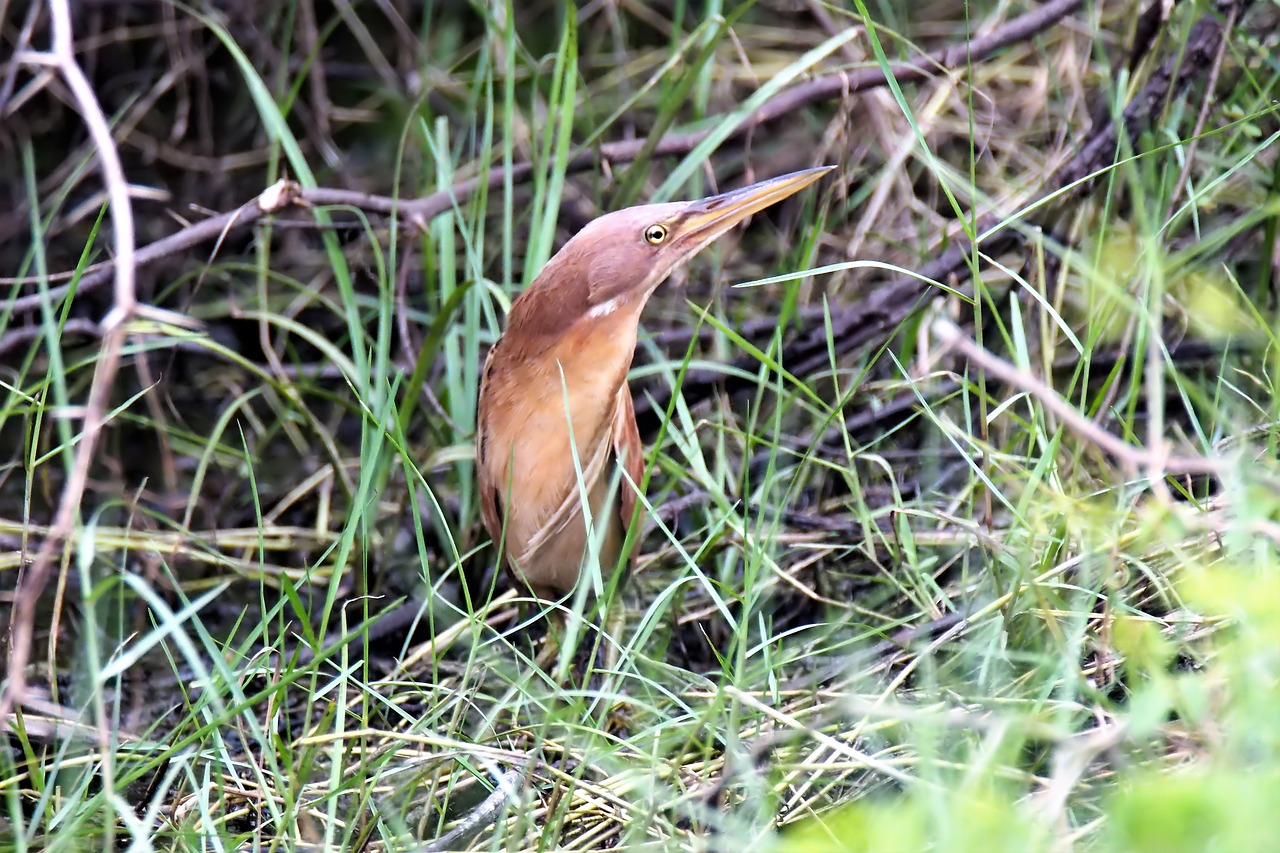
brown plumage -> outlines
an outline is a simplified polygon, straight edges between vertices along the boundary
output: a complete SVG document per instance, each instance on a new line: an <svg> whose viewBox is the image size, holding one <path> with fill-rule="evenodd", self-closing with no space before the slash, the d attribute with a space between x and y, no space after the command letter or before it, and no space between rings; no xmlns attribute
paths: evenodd
<svg viewBox="0 0 1280 853"><path fill-rule="evenodd" d="M607 214L586 225L546 264L531 286L512 303L505 331L489 352L481 378L476 445L480 500L484 523L519 585L552 600L573 589L582 570L588 544L580 497L588 495L593 529L602 537L598 565L606 575L618 564L643 472L642 450L626 375L633 357L641 311L655 289L680 265L747 216L805 188L833 166L793 173L699 201L638 206ZM610 494L618 463L626 470L614 498Z"/></svg>

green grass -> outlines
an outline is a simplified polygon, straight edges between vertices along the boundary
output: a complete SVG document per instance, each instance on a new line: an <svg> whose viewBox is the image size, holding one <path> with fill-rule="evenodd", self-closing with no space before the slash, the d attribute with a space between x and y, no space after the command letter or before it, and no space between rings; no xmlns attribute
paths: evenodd
<svg viewBox="0 0 1280 853"><path fill-rule="evenodd" d="M153 240L205 208L231 210L280 178L416 198L492 168L532 161L534 177L475 192L427 223L342 207L297 211L149 268L144 299L202 320L201 333L162 328L132 338L67 564L43 603L33 696L0 749L0 850L406 849L412 839L435 839L530 759L530 782L471 843L474 849L1249 850L1280 847L1280 316L1275 289L1280 74L1265 6L1228 40L1214 105L1200 126L1201 86L1172 98L1083 201L1039 204L1095 117L1116 113L1186 41L1201 8L1179 3L1153 55L1125 78L1132 9L1108 3L954 76L815 103L736 142L733 129L773 92L835 68L879 65L995 27L1025 8L988 2L933 9L857 2L826 9L836 28L797 27L791 3L652 4L436 6L399 21L377 5L289 3L244 19L174 7L156 19L169 49L202 61L160 85L171 64L129 47L146 32L139 20L77 21L104 39L95 78L133 183L173 188L172 203L136 202L140 232ZM839 172L705 253L649 304L632 383L665 416L650 435L640 568L612 603L617 622L603 639L576 617L593 615L585 595L563 602L572 631L616 649L617 666L576 681L534 667L539 608L507 591L479 522L471 450L480 364L514 295L581 222L624 203L698 197L730 184L831 161ZM101 311L95 293L54 294L51 274L104 259L110 218L75 208L97 184L74 132L41 140L19 128L10 184L24 216L0 256L33 285L0 284L0 297L49 294L39 312L20 317L0 303L0 345L30 323L39 333L0 353L0 596L42 540L73 457L97 344L62 328ZM835 324L842 309L921 269L989 214L1001 229L1041 226L1016 252L971 258L977 280L934 282L933 298L874 346L843 352ZM1166 476L1107 454L1039 394L1003 382L942 351L931 328L950 316L984 349L1047 382L1069 406L1137 450L1217 459L1219 476ZM689 154L574 169L575 158L606 141L700 128L711 134ZM826 329L827 364L798 373L784 343L809 328ZM682 392L687 374L710 370L741 381L746 393L695 398ZM384 631L384 613L405 599L417 626ZM37 93L18 115L48 108L76 126L64 103ZM158 112L133 112L155 89ZM134 63L116 80L106 61Z"/></svg>

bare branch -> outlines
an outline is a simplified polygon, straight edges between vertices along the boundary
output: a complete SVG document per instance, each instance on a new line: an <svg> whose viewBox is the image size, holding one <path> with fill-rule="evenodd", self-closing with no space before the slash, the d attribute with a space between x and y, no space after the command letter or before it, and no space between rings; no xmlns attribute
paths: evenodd
<svg viewBox="0 0 1280 853"><path fill-rule="evenodd" d="M930 328L946 349L954 350L990 374L1032 396L1084 440L1098 447L1116 459L1131 475L1146 470L1155 478L1168 474L1204 474L1222 476L1224 468L1222 461L1201 456L1170 455L1164 452L1127 443L1091 421L1042 380L1025 370L1020 369L980 346L965 334L950 320L938 316Z"/></svg>
<svg viewBox="0 0 1280 853"><path fill-rule="evenodd" d="M50 576L56 550L63 550L76 525L81 501L108 406L130 321L136 309L134 224L128 187L108 121L88 80L75 57L69 0L49 0L52 29L50 57L71 92L94 146L110 204L114 250L114 305L102 322L103 341L85 408L83 429L72 467L65 482L50 532L22 577L15 595L10 631L7 668L8 678L0 704L0 732L7 728L10 711L23 701L26 691L26 668L30 658L37 605ZM56 635L56 612L52 632Z"/></svg>
<svg viewBox="0 0 1280 853"><path fill-rule="evenodd" d="M1239 21L1255 0L1215 0L1212 10L1203 15L1192 27L1185 46L1178 54L1155 71L1146 86L1124 109L1119 124L1111 122L1092 134L1075 157L1061 168L1050 183L1064 190L1065 195L1076 197L1088 192L1098 173L1113 163L1122 137L1132 139L1158 116L1170 97L1181 92L1213 65L1227 31L1226 20Z"/></svg>
<svg viewBox="0 0 1280 853"><path fill-rule="evenodd" d="M447 851L462 849L471 839L496 821L500 813L519 797L538 758L531 754L518 766L503 774L493 772L494 790L480 803L475 807L451 830L437 839L415 848L416 853L443 853Z"/></svg>
<svg viewBox="0 0 1280 853"><path fill-rule="evenodd" d="M933 74L961 71L971 63L1042 32L1079 8L1083 0L1053 0L986 34L926 55L918 60L894 64L889 68L899 84L923 80ZM367 212L395 213L417 227L455 207L483 187L497 188L508 178L508 169L496 166L485 173L459 182L450 188L414 200L332 188L300 189L293 200L306 204L351 206ZM781 119L808 105L888 85L883 69L871 67L826 74L796 85L771 98L734 130L729 139L745 136L758 127ZM144 266L255 223L266 212L251 200L236 210L190 225L137 251L136 263ZM645 151L647 139L632 139L603 144L599 148L579 151L567 164L567 172L583 172L603 161L616 164L632 161ZM691 151L708 136L710 129L665 135L651 152L654 157L684 155ZM76 286L80 293L103 285L109 278L113 260L90 266ZM47 296L35 294L15 299L10 308L14 315L37 310ZM533 165L527 162L513 165L509 172L511 182L522 183L533 175ZM0 286L40 283L33 278L0 278ZM50 290L47 298L59 299L69 292L69 285ZM73 274L69 272L49 277L51 281L68 282Z"/></svg>

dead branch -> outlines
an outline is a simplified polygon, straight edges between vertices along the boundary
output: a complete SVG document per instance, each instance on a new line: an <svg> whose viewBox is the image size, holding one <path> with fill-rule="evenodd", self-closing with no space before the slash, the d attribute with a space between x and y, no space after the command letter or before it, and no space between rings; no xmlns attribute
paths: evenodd
<svg viewBox="0 0 1280 853"><path fill-rule="evenodd" d="M418 853L442 853L463 848L474 837L497 820L503 809L510 806L518 799L528 780L533 766L538 761L536 755L529 755L517 766L503 774L493 772L494 790L449 831L437 839L415 848Z"/></svg>
<svg viewBox="0 0 1280 853"><path fill-rule="evenodd" d="M1166 61L1154 74L1142 90L1124 109L1120 126L1110 122L1093 132L1078 154L1054 175L1050 182L1059 196L1058 203L1065 203L1089 192L1095 180L1108 170L1119 155L1122 129L1126 140L1133 140L1160 115L1166 103L1206 73L1213 65L1227 31L1227 21L1241 21L1255 0L1215 0L1213 7L1193 25L1184 49Z"/></svg>
<svg viewBox="0 0 1280 853"><path fill-rule="evenodd" d="M1119 462L1128 475L1135 476L1144 471L1152 478L1159 478L1169 474L1205 474L1221 476L1224 469L1223 461L1202 456L1174 455L1162 449L1157 450L1127 443L1088 419L1044 381L1029 372L1013 365L980 346L948 319L936 317L931 325L931 331L944 347L942 354L953 349L966 359L998 379L1030 395L1086 442L1099 448Z"/></svg>
<svg viewBox="0 0 1280 853"><path fill-rule="evenodd" d="M49 579L56 550L62 549L65 568L66 544L76 526L80 506L127 335L128 324L136 312L134 223L127 182L108 122L89 81L75 57L69 0L48 0L52 28L50 52L26 54L24 62L56 68L71 92L94 146L109 201L116 261L112 270L115 284L113 306L102 322L103 339L85 409L83 427L73 463L63 487L50 535L45 539L29 567L23 572L15 596L10 630L7 668L9 677L0 700L0 732L8 726L10 711L22 703L26 690L26 669L30 656L37 605Z"/></svg>

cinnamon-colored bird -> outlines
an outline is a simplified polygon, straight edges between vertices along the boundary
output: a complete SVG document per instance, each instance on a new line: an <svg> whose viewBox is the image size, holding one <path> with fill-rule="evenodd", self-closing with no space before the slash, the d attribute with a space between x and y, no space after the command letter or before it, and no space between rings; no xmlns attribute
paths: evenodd
<svg viewBox="0 0 1280 853"><path fill-rule="evenodd" d="M599 539L599 566L606 576L615 569L633 515L643 471L642 450L626 375L632 363L641 311L656 288L678 267L743 219L807 187L834 166L796 172L698 201L635 206L598 217L569 240L511 306L505 331L488 353L480 384L476 446L480 499L484 523L519 584L545 599L555 599L575 587L590 547L580 498L588 496L592 527ZM609 502L616 463L626 470L616 502Z"/></svg>

